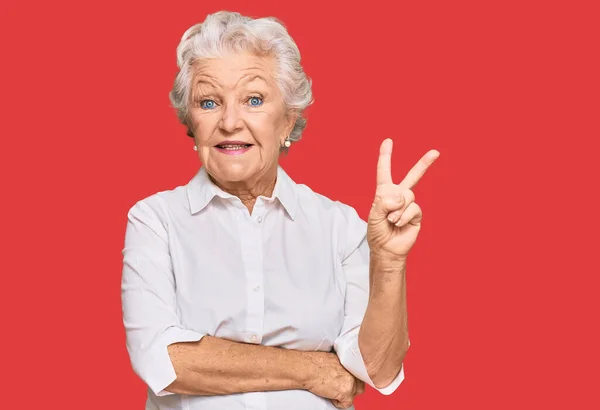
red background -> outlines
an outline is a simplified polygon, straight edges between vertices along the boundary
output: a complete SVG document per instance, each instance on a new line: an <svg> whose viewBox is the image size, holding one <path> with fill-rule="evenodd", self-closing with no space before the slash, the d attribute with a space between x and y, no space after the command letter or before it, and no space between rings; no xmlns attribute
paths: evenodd
<svg viewBox="0 0 600 410"><path fill-rule="evenodd" d="M424 226L409 262L408 289L411 347L405 362L406 379L393 396L382 396L370 389L357 399L357 409L595 409L600 408L598 365L598 224L599 171L596 147L600 133L598 12L591 1L473 1L365 2L335 6L328 2L171 1L153 5L147 1L3 1L0 7L2 118L0 124L2 167L3 264L1 294L3 391L0 408L143 409L146 389L131 370L124 343L120 302L121 253L127 209L146 195L186 183L200 166L191 142L169 106L168 95L176 70L175 49L184 30L211 12L226 8L255 16L274 15L284 21L300 47L306 71L313 80L315 101L304 137L281 162L293 178L323 194L354 206L365 219L373 195L378 147L383 138L394 137L393 173L397 181L430 148L442 153L414 191L424 212Z"/></svg>

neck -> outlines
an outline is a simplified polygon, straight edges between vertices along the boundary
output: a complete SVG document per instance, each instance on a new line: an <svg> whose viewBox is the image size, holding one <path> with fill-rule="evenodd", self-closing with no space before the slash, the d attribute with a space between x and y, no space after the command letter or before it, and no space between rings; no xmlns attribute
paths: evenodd
<svg viewBox="0 0 600 410"><path fill-rule="evenodd" d="M232 182L225 182L217 181L211 177L214 183L222 190L230 194L238 197L251 213L257 197L260 196L271 197L273 193L277 177L277 167L276 165L263 174L251 180Z"/></svg>

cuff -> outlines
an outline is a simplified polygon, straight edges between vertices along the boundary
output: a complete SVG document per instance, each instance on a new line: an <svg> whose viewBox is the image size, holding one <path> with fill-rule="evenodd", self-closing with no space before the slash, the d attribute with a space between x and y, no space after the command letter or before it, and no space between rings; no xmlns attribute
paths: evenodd
<svg viewBox="0 0 600 410"><path fill-rule="evenodd" d="M361 353L359 347L357 337L353 337L347 344L340 343L336 348L336 352L341 363L346 369L356 377L364 382L379 392L384 395L390 395L397 389L404 379L404 363L403 363L399 372L390 384L381 388L377 388L369 376ZM410 339L407 344L410 346Z"/></svg>
<svg viewBox="0 0 600 410"><path fill-rule="evenodd" d="M145 382L155 395L160 396L172 395L173 393L163 390L176 380L176 374L169 355L167 347L174 343L199 341L204 335L193 331L180 329L181 328L171 327L164 332L142 358L139 366L138 373L141 379Z"/></svg>

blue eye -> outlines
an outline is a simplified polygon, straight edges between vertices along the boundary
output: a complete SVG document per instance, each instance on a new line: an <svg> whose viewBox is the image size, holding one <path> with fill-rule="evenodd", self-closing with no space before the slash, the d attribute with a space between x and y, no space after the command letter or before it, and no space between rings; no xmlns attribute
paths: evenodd
<svg viewBox="0 0 600 410"><path fill-rule="evenodd" d="M202 100L200 104L203 109L212 109L216 107L216 103L212 100Z"/></svg>
<svg viewBox="0 0 600 410"><path fill-rule="evenodd" d="M258 97L251 97L249 100L251 106L259 106L263 104L262 98Z"/></svg>

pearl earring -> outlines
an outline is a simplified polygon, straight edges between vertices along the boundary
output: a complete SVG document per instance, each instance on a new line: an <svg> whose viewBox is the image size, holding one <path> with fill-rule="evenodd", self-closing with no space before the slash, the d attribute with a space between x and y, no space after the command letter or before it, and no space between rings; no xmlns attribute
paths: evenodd
<svg viewBox="0 0 600 410"><path fill-rule="evenodd" d="M285 140L283 145L287 148L289 148L291 145L291 140L290 142L289 138L289 137L285 139L287 140Z"/></svg>
<svg viewBox="0 0 600 410"><path fill-rule="evenodd" d="M198 151L196 150L198 149L196 145L194 145L193 148L194 151Z"/></svg>

